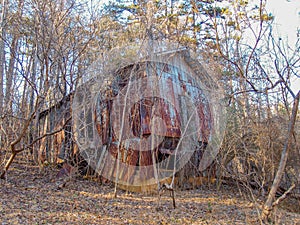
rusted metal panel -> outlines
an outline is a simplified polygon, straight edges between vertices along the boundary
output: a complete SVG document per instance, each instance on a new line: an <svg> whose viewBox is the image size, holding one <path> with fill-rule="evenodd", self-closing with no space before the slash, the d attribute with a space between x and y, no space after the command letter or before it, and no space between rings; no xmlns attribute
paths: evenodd
<svg viewBox="0 0 300 225"><path fill-rule="evenodd" d="M151 130L150 121L153 104L153 102L149 99L143 99L139 102L138 102L133 106L131 110L131 114L129 119L133 134L137 137L142 137L146 135L150 135L151 134Z"/></svg>
<svg viewBox="0 0 300 225"><path fill-rule="evenodd" d="M179 115L170 104L163 99L153 97L153 98L144 99L137 103L132 107L130 118L130 123L132 127L133 134L137 137L147 136L151 134L151 130L155 130L155 135L162 135L170 137L180 137L180 128ZM159 117L166 126L166 131L162 126L161 128L162 124L157 123L153 123L153 117Z"/></svg>
<svg viewBox="0 0 300 225"><path fill-rule="evenodd" d="M211 133L212 123L212 117L209 104L203 92L197 85L196 81L192 79L192 76L174 66L169 65L165 63L153 62L146 62L136 65L132 65L118 71L119 77L117 84L119 88L125 87L132 73L136 75L131 79L138 79L153 75L159 78L156 83L147 82L147 86L154 89L151 85L156 85L155 88L159 90L161 98L156 96L152 97L143 98L132 106L130 110L130 115L125 117L129 124L131 131L135 137L140 138L142 143L142 138L148 138L152 131L155 131L155 135L163 136L165 140L158 147L158 152L166 157L174 151L178 140L181 136L184 129L181 124L182 116L187 111L179 100L179 96L189 95L197 114L200 126L198 133L198 142L208 142ZM100 112L96 112L96 127L99 135L101 136L102 144L109 146L109 150L112 156L117 158L117 150L115 144L109 144L109 141L119 141L115 134L118 133L112 125L110 119L111 107L109 101L104 100L95 108ZM133 150L129 148L125 148L121 147L119 151L122 156L126 153L127 159L122 158L122 162L132 165L147 166L153 164L152 159L152 151L146 151L142 149ZM141 144L141 148L146 147ZM177 111L181 108L181 112ZM123 142L120 146L124 146Z"/></svg>
<svg viewBox="0 0 300 225"><path fill-rule="evenodd" d="M182 168L178 163L188 151L194 165L187 165L188 171L193 177L199 175L198 168L203 149L199 145L209 142L213 132L213 121L210 103L201 82L195 78L194 67L198 71L200 67L190 62L192 68L187 69L188 65L180 60L172 65L162 61L145 61L119 68L110 79L110 83L102 85L99 91L96 84L89 95L94 96L95 100L87 96L91 110L79 98L78 109L85 108L78 111L79 123L77 135L83 139L82 144L88 151L90 147L101 155L97 160L97 167L101 175L113 181L118 179L122 185L133 183L147 183L151 179L157 178L156 166L159 162L159 178L171 176L175 167Z"/></svg>

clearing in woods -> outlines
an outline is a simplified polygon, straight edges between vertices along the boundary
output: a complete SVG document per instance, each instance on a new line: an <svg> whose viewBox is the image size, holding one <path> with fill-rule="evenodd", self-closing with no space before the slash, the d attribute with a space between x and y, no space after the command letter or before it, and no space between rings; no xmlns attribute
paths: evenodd
<svg viewBox="0 0 300 225"><path fill-rule="evenodd" d="M258 217L262 203L261 199L254 202L246 199L243 195L243 191L240 191L234 186L223 185L218 192L215 187L205 187L196 190L176 191L176 200L177 208L173 210L172 201L168 192L163 193L161 200L161 207L157 209L157 196L138 193L127 193L124 191L118 191L118 198L113 198L113 188L108 185L102 185L95 180L79 178L73 179L67 183L65 187L59 188L57 179L55 179L58 169L49 166L45 166L42 171L36 166L22 160L16 160L10 170L8 171L6 180L0 180L0 225L9 224L260 224ZM275 208L272 224L300 224L300 214L283 209Z"/></svg>

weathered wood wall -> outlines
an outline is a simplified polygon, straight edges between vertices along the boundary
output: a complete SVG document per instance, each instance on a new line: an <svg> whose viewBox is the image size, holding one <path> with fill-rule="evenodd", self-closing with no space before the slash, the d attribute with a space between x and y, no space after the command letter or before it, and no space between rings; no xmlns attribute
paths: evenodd
<svg viewBox="0 0 300 225"><path fill-rule="evenodd" d="M73 160L75 155L78 151L77 147L72 137L72 131L71 108L71 99L72 95L68 95L68 96L51 107L43 111L38 114L39 118L38 126L35 128L37 132L34 132L35 138L42 136L47 134L54 133L53 135L48 135L43 138L36 143L33 147L33 153L34 157L37 162L42 163L46 161L50 163L60 163L64 161L68 161Z"/></svg>

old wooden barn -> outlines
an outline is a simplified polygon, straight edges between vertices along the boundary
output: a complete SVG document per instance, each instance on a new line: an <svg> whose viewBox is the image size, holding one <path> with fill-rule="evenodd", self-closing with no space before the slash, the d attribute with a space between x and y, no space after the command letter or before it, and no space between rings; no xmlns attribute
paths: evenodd
<svg viewBox="0 0 300 225"><path fill-rule="evenodd" d="M214 160L221 137L220 125L221 105L216 100L219 96L220 89L200 63L192 57L187 49L181 49L174 51L166 51L155 53L151 57L133 58L130 62L119 64L114 62L115 66L106 71L102 68L96 67L98 74L84 82L78 87L76 92L63 101L40 115L39 134L51 131L65 125L61 131L50 137L46 137L39 142L38 160L56 163L63 160L74 165L82 159L103 179L118 183L122 188L138 191L146 190L161 181L170 181L174 174L177 186L185 188L197 187L205 180L212 180L215 176Z"/></svg>

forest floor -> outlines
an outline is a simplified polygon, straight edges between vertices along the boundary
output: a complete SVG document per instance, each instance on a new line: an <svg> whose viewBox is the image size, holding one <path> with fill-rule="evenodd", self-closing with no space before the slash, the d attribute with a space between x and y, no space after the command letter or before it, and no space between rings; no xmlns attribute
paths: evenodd
<svg viewBox="0 0 300 225"><path fill-rule="evenodd" d="M58 181L55 179L58 169L48 166L44 167L42 171L36 166L29 164L31 163L14 162L11 168L8 172L6 180L0 180L0 225L13 224L260 224L259 217L262 201L258 200L254 201L247 200L242 192L237 190L234 186L222 186L219 191L214 187L204 187L200 189L183 191L175 191L177 208L173 209L172 200L168 193L164 193L161 199L161 207L157 209L158 198L156 194L149 195L138 193L127 193L124 191L118 191L118 197L114 198L113 191L113 187L106 185L102 185L97 181L90 179L78 178L70 180L64 188L58 188ZM272 218L271 224L300 224L300 214L281 208L277 208Z"/></svg>

